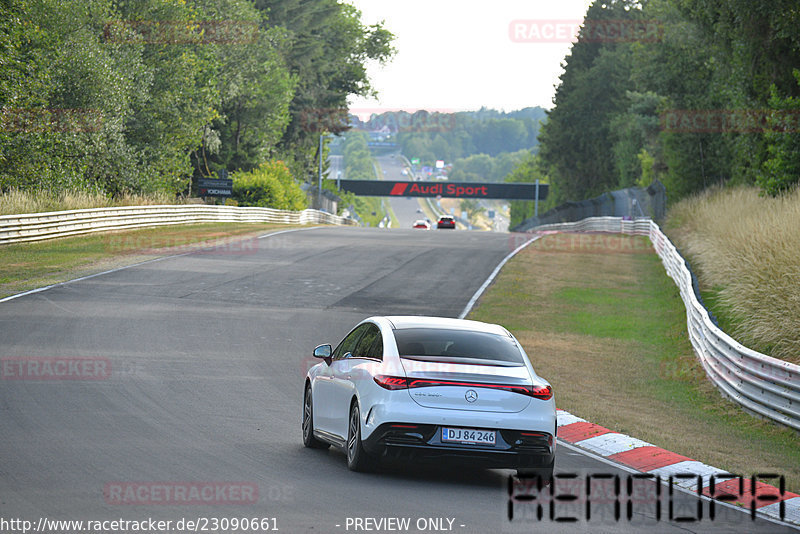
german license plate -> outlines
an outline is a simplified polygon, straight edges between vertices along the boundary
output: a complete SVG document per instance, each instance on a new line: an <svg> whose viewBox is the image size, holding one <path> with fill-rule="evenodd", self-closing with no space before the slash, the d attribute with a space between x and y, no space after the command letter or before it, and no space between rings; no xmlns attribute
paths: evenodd
<svg viewBox="0 0 800 534"><path fill-rule="evenodd" d="M442 427L442 441L451 443L468 444L496 445L496 431L491 431L463 428L456 428Z"/></svg>

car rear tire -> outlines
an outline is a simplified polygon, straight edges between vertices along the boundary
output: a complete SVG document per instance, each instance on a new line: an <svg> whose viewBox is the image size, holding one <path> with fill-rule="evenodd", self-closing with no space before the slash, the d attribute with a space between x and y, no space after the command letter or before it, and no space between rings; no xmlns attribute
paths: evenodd
<svg viewBox="0 0 800 534"><path fill-rule="evenodd" d="M348 436L346 446L347 464L349 469L353 471L362 472L368 471L373 467L373 463L364 448L361 440L360 421L360 411L356 402L354 402L351 408L348 429Z"/></svg>
<svg viewBox="0 0 800 534"><path fill-rule="evenodd" d="M324 449L329 447L330 445L317 439L314 437L313 418L313 403L311 387L307 385L304 396L303 417L302 421L303 441L305 447L319 449Z"/></svg>

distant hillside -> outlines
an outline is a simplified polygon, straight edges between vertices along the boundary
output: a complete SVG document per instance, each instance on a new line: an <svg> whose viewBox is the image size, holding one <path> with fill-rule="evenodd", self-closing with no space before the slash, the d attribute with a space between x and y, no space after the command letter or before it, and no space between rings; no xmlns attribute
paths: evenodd
<svg viewBox="0 0 800 534"><path fill-rule="evenodd" d="M423 165L439 160L450 162L478 154L484 154L494 157L501 154L526 150L536 151L540 126L546 118L546 111L538 106L509 112L485 108L479 110L451 113L429 112L422 110L412 113L401 111L389 111L379 114L373 114L367 122L351 115L351 123L355 129L370 132L373 137L396 142L404 155L410 159L418 158Z"/></svg>

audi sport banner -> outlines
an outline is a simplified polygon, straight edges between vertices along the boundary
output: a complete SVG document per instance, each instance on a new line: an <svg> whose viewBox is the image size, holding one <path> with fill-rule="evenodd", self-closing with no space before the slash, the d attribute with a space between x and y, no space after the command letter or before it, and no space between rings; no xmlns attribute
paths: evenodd
<svg viewBox="0 0 800 534"><path fill-rule="evenodd" d="M392 181L353 180L340 180L340 188L360 196L448 197L459 198L500 199L511 199L534 200L536 196L536 184L528 183L481 183L465 182ZM538 199L542 200L546 199L548 192L548 184L539 184Z"/></svg>

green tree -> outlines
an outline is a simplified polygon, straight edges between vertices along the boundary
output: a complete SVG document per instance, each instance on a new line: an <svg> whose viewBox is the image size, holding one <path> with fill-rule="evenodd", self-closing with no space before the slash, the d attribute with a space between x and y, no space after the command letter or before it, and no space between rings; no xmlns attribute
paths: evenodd
<svg viewBox="0 0 800 534"><path fill-rule="evenodd" d="M211 21L219 21L220 25L236 24L243 35L239 42L209 43L218 64L217 88L219 96L215 117L204 126L200 144L192 154L196 176L208 176L223 168L230 171L252 169L273 156L289 121L289 105L294 95L296 80L289 72L282 54L287 45L284 29L262 27L264 13L255 9L250 0L203 0L203 10Z"/></svg>
<svg viewBox="0 0 800 534"><path fill-rule="evenodd" d="M462 212L465 212L468 220L472 221L476 216L485 211L484 207L480 205L479 201L475 199L462 199L459 204Z"/></svg>
<svg viewBox="0 0 800 534"><path fill-rule="evenodd" d="M634 59L631 80L635 92L657 95L661 102L658 106L659 114L674 111L690 117L704 110L720 110L728 107L726 95L730 93L728 74L718 69L716 45L709 39L703 27L680 10L674 0L654 0L646 6L645 17L657 19L662 22L663 36L655 43L633 43L632 48ZM643 146L656 160L657 177L666 185L669 197L673 200L731 178L732 166L735 159L732 140L736 134L724 134L720 132L707 132L673 131L665 124L654 147Z"/></svg>
<svg viewBox="0 0 800 534"><path fill-rule="evenodd" d="M800 135L798 135L798 117L800 117L800 97L780 97L777 86L773 86L771 90L770 107L773 111L768 120L768 125L770 129L766 134L767 148L768 154L764 166L764 172L758 177L758 183L764 192L774 195L784 192L796 186L800 181ZM794 75L800 85L800 70L795 70Z"/></svg>
<svg viewBox="0 0 800 534"><path fill-rule="evenodd" d="M290 72L296 77L297 82L295 94L289 107L290 121L279 143L280 151L293 155L295 171L307 176L315 174L319 135L325 133L339 133L349 128L346 122L347 99L349 95L369 96L375 93L366 74L366 62L371 61L386 63L394 53L392 46L393 35L380 24L365 27L360 20L360 12L350 5L333 0L255 0L256 7L267 14L266 26L285 28L288 39L285 55Z"/></svg>
<svg viewBox="0 0 800 534"><path fill-rule="evenodd" d="M565 62L565 68L554 99L555 106L548 114L548 121L543 127L540 136L541 145L540 154L553 182L558 184L557 192L558 200L578 200L589 197L616 186L619 181L611 154L613 139L610 122L612 117L624 111L627 106L625 91L628 86L632 66L631 49L626 43L604 42L589 38L583 32ZM588 9L585 20L586 27L606 21L633 20L641 18L639 2L624 0L612 0L602 2L596 1Z"/></svg>
<svg viewBox="0 0 800 534"><path fill-rule="evenodd" d="M660 121L658 115L658 110L664 100L653 92L642 93L627 91L626 96L629 102L629 107L625 112L616 115L609 121L614 143L612 147L616 172L619 177L618 187L622 188L634 186L642 180L643 172L647 172L651 179L648 183L655 177L656 165L656 156L660 154L660 147L658 143L660 131ZM649 154L649 166L643 171L642 153Z"/></svg>
<svg viewBox="0 0 800 534"><path fill-rule="evenodd" d="M368 147L366 134L358 131L353 131L343 135L345 137L343 151L345 170L345 175L348 179L367 180L375 180L374 164L373 159Z"/></svg>
<svg viewBox="0 0 800 534"><path fill-rule="evenodd" d="M448 177L454 181L488 181L494 174L495 163L493 158L486 154L476 154L468 157L456 160L453 165L453 168Z"/></svg>
<svg viewBox="0 0 800 534"><path fill-rule="evenodd" d="M525 159L519 162L505 179L506 182L527 183L535 183L537 179L542 184L547 184L549 181L543 173L541 169L542 165L540 158L534 154L530 154ZM535 206L533 201L521 200L512 200L510 203L510 218L509 227L513 228L517 226L527 219L534 216ZM539 202L540 213L549 208L555 205L551 191L546 202Z"/></svg>
<svg viewBox="0 0 800 534"><path fill-rule="evenodd" d="M126 115L125 134L139 161L141 176L149 178L138 188L188 192L192 170L190 154L200 143L204 126L218 114L219 92L217 82L219 66L212 47L203 43L199 25L208 19L206 13L193 4L155 0L142 0L134 2L117 2L117 8L121 22L119 29L133 35L112 36L108 40L110 46L133 47L139 51L143 70L139 79L139 96L131 101L131 111ZM184 23L188 33L175 32ZM129 25L129 21L142 21L141 25ZM115 45L116 36L123 42Z"/></svg>
<svg viewBox="0 0 800 534"><path fill-rule="evenodd" d="M107 43L103 38L106 22L115 16L112 2L104 0L89 0L79 3L55 0L31 0L5 4L9 18L14 24L4 36L10 56L2 65L3 79L14 83L12 91L2 91L0 106L6 109L5 118L15 124L0 134L0 186L4 189L12 187L24 189L84 189L112 192L139 189L142 184L139 166L141 157L128 138L127 123L132 114L133 105L141 96L148 77L139 48Z"/></svg>
<svg viewBox="0 0 800 534"><path fill-rule="evenodd" d="M401 145L402 147L402 153L409 159L419 158L422 165L432 165L436 159L436 157L429 144L425 139L417 136L408 137Z"/></svg>

